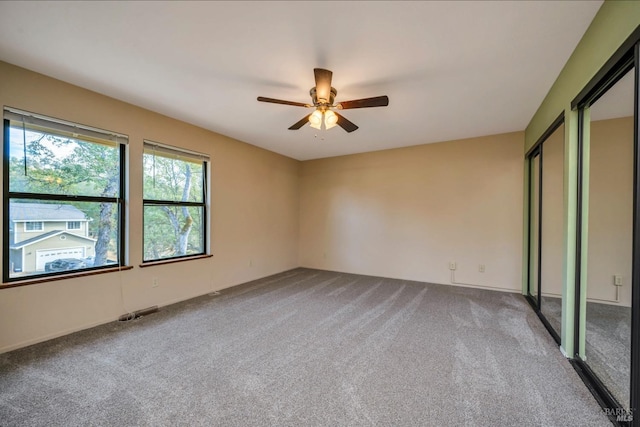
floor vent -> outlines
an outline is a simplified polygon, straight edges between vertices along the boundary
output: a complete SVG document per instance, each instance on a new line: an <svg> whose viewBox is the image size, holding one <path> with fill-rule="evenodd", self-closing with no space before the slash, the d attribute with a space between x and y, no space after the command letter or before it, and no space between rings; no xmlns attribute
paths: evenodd
<svg viewBox="0 0 640 427"><path fill-rule="evenodd" d="M123 315L120 316L118 320L122 322L130 321L141 317L147 315L154 313L158 311L158 307L156 306L146 308L131 313L127 313Z"/></svg>

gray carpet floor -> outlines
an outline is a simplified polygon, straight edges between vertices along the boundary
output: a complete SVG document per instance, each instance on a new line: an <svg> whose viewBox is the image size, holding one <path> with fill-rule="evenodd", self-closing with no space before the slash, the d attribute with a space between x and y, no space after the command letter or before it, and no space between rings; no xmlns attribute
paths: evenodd
<svg viewBox="0 0 640 427"><path fill-rule="evenodd" d="M586 333L586 362L612 394L625 408L629 409L630 393L631 320L631 308L594 302L587 302ZM561 309L561 298L543 296L541 307L543 313L556 332L560 335Z"/></svg>
<svg viewBox="0 0 640 427"><path fill-rule="evenodd" d="M97 426L110 425L169 426L371 426L608 426L610 422L521 295L306 269L300 268L222 291L220 296L204 296L163 308L157 313L129 322L115 322L8 353L0 355L0 424L4 426Z"/></svg>
<svg viewBox="0 0 640 427"><path fill-rule="evenodd" d="M542 296L541 299L541 306L540 308L542 313L545 317L556 333L560 336L561 334L561 299L556 297Z"/></svg>
<svg viewBox="0 0 640 427"><path fill-rule="evenodd" d="M629 409L630 395L631 331L631 308L588 302L587 307L586 354L586 361L589 366L615 397L625 407Z"/></svg>

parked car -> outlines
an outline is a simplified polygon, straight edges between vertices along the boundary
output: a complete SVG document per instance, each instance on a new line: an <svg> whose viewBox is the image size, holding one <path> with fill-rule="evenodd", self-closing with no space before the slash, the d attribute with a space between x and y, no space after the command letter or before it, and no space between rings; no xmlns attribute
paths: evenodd
<svg viewBox="0 0 640 427"><path fill-rule="evenodd" d="M45 264L45 271L48 272L63 271L79 269L88 267L85 261L81 259L71 258L64 258L52 261Z"/></svg>
<svg viewBox="0 0 640 427"><path fill-rule="evenodd" d="M86 265L86 267L91 267L95 266L95 258L93 257L88 257L83 259ZM106 259L103 263L98 266L104 265L113 264L117 263L117 261L109 259Z"/></svg>

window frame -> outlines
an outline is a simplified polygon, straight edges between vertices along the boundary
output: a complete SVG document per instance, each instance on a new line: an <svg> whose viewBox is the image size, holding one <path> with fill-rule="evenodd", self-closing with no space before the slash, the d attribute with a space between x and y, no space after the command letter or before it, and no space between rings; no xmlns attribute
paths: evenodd
<svg viewBox="0 0 640 427"><path fill-rule="evenodd" d="M208 197L209 177L208 169L210 164L210 159L208 155L173 146L163 144L144 139L142 161L144 165L144 159L148 148L154 147L166 152L172 152L173 154L194 160L200 160L202 167L202 202L182 201L178 201L166 199L153 199L144 197L144 188L146 177L143 165L142 180L143 191L142 210L142 262L141 267L162 263L168 263L192 259L199 259L210 256L208 239L209 221ZM144 208L152 206L160 207L161 206L196 207L202 209L202 234L201 238L202 244L202 252L161 258L145 259L145 232L146 228Z"/></svg>
<svg viewBox="0 0 640 427"><path fill-rule="evenodd" d="M80 221L66 221L66 230L74 230L72 231L82 230L82 222ZM70 224L78 224L78 227L71 227Z"/></svg>
<svg viewBox="0 0 640 427"><path fill-rule="evenodd" d="M22 230L26 233L35 232L39 232L44 231L44 221L24 221L23 224L24 230ZM39 223L40 227L38 228L29 228L29 225L34 225Z"/></svg>
<svg viewBox="0 0 640 427"><path fill-rule="evenodd" d="M16 282L25 282L25 284L33 284L51 280L55 278L74 277L79 275L95 274L97 270L111 270L125 267L126 217L125 212L126 190L126 173L128 136L83 125L11 108L5 106L3 113L3 194L2 208L4 213L2 222L3 232L2 282L0 288L11 287ZM15 233L11 230L10 205L12 200L26 200L34 202L38 201L67 203L71 202L114 203L116 211L118 232L116 237L117 255L116 263L110 263L100 266L93 266L81 269L55 272L38 272L34 274L15 276L11 277L10 264L10 244L11 236ZM54 131L60 127L73 128L79 134L78 138L85 142L97 144L93 141L82 139L82 134L92 137L99 135L103 137L111 137L115 140L114 147L118 152L119 166L119 179L118 194L114 196L94 196L10 191L10 173L11 121L6 115L18 115L40 121L51 123L50 129ZM54 133L46 130L42 132Z"/></svg>

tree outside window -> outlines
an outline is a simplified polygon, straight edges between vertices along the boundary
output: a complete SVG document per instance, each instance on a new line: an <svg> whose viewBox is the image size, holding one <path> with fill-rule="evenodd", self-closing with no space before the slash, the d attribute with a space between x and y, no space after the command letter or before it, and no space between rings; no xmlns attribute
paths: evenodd
<svg viewBox="0 0 640 427"><path fill-rule="evenodd" d="M207 161L206 157L155 143L145 141L143 161L144 209L143 259L145 262L204 254L206 250L206 171Z"/></svg>

